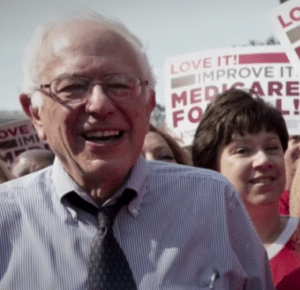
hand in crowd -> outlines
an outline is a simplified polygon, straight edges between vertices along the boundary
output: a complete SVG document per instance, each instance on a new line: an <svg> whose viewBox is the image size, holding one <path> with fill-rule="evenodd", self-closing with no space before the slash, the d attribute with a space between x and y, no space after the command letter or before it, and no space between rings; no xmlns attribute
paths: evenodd
<svg viewBox="0 0 300 290"><path fill-rule="evenodd" d="M300 135L294 135L289 138L288 147L286 152L285 153L285 157L286 177L286 185L285 190L290 191L291 189L292 184L297 168L299 164L300 156Z"/></svg>

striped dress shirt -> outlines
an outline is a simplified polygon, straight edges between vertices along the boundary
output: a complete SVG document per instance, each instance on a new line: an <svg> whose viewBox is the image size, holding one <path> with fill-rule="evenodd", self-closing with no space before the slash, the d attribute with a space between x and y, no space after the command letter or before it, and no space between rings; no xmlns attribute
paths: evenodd
<svg viewBox="0 0 300 290"><path fill-rule="evenodd" d="M133 168L127 182L103 206L113 203L126 187L137 191L137 196L126 208L122 208L114 222L114 233L128 260L139 290L168 289L172 290L219 289L239 290L244 289L273 289L266 253L236 191L226 178L216 172L191 167L159 162L147 162L141 157ZM0 186L0 290L87 290L88 260L91 242L97 230L97 221L93 215L77 207L72 206L68 201L68 193L75 192L89 203L94 203L90 196L80 188L66 172L57 158L54 165L43 170L6 183Z"/></svg>

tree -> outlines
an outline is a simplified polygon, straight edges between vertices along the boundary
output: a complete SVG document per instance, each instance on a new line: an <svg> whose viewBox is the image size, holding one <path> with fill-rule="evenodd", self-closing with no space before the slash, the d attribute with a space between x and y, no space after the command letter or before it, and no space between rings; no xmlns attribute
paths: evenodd
<svg viewBox="0 0 300 290"><path fill-rule="evenodd" d="M254 46L271 45L279 45L280 43L274 36L270 36L265 42L263 42L255 40L250 40L247 46Z"/></svg>
<svg viewBox="0 0 300 290"><path fill-rule="evenodd" d="M165 111L165 106L164 106L160 104L156 104L156 106L151 116L151 121L153 124L154 125L158 127L163 126L165 123L166 116Z"/></svg>

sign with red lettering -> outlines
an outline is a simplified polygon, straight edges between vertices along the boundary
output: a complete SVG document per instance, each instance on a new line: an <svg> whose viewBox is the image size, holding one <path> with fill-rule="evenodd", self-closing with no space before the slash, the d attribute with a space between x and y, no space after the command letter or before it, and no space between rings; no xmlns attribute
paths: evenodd
<svg viewBox="0 0 300 290"><path fill-rule="evenodd" d="M0 159L6 163L9 168L18 155L27 150L36 148L40 148L49 149L49 146L45 143L41 142L33 125L30 120L25 120L11 123L0 126Z"/></svg>
<svg viewBox="0 0 300 290"><path fill-rule="evenodd" d="M269 103L271 103L281 111L286 121L290 134L299 134L300 130L300 113L299 98L300 92L298 76L284 51L282 51L281 46L262 46L258 47L248 47L221 49L197 52L178 56L170 57L165 60L165 97L167 124L176 134L182 136L184 144L188 146L192 144L195 131L200 121L207 106L217 94L219 94L230 88L235 88L254 91Z"/></svg>
<svg viewBox="0 0 300 290"><path fill-rule="evenodd" d="M294 65L295 69L299 70L300 60L300 0L290 0L281 4L273 10L270 14L270 19L276 33L279 39L283 49L284 49L292 65Z"/></svg>

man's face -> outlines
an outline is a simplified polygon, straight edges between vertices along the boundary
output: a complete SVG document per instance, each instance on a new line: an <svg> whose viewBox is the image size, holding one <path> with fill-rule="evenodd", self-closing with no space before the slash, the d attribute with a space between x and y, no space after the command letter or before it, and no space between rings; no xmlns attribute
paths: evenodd
<svg viewBox="0 0 300 290"><path fill-rule="evenodd" d="M126 178L141 152L145 135L147 133L150 115L155 105L154 92L143 86L142 95L137 99L115 100L106 95L101 86L97 85L92 87L90 96L86 102L73 104L61 104L48 97L45 97L45 104L41 110L40 121L35 123L40 135L47 139L52 149L63 163L65 168L77 183L88 191L101 187L107 186L107 190L111 191L113 187L117 188ZM45 56L48 60L43 70L43 83L47 83L64 75L84 77L93 80L99 80L108 75L121 73L130 75L145 80L146 77L141 67L138 56L128 44L119 36L90 22L74 23L63 31L58 31L51 36L49 42L52 46Z"/></svg>

